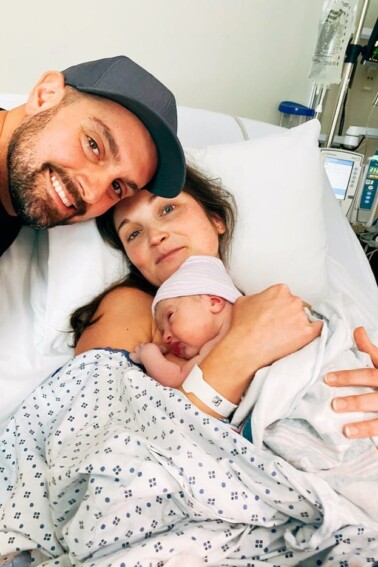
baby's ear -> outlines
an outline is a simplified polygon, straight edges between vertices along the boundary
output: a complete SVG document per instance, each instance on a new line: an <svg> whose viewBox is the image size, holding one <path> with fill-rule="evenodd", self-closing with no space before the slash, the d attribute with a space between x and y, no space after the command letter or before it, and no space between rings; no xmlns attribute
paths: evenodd
<svg viewBox="0 0 378 567"><path fill-rule="evenodd" d="M220 313L223 309L226 303L225 299L221 297L213 295L209 295L210 309L212 313Z"/></svg>

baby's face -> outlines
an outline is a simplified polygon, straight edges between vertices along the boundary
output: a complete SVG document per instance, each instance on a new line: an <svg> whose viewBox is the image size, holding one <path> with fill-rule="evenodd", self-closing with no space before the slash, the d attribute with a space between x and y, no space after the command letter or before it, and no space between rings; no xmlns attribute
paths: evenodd
<svg viewBox="0 0 378 567"><path fill-rule="evenodd" d="M155 312L155 317L158 328L162 335L164 343L170 351L182 358L188 359L192 358L198 354L201 347L214 336L213 330L214 322L214 316L210 309L210 304L208 296L202 295L194 295L196 296L180 297L162 300L157 304Z"/></svg>

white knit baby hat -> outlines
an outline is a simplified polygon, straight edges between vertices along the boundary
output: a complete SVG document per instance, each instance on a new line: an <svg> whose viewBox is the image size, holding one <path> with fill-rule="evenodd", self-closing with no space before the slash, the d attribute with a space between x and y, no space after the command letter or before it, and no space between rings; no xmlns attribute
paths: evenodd
<svg viewBox="0 0 378 567"><path fill-rule="evenodd" d="M227 272L222 261L218 258L210 256L198 256L190 256L160 287L157 292L152 304L152 312L154 313L157 304L164 299L187 296L205 294L213 295L221 297L232 303L242 294L235 286Z"/></svg>

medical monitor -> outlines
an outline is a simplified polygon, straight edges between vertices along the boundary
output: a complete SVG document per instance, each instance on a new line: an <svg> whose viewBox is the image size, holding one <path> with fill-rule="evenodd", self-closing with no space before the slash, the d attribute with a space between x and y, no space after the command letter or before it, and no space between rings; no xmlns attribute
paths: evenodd
<svg viewBox="0 0 378 567"><path fill-rule="evenodd" d="M348 186L352 172L354 163L353 160L336 157L326 156L325 155L324 166L333 190L335 197L340 200L344 200L347 192Z"/></svg>
<svg viewBox="0 0 378 567"><path fill-rule="evenodd" d="M351 209L351 206L360 182L363 171L363 155L345 150L323 148L321 151L323 157L325 170L334 194L339 201L344 214L347 216Z"/></svg>
<svg viewBox="0 0 378 567"><path fill-rule="evenodd" d="M363 62L368 63L378 64L378 17L373 29L370 37L366 46L362 48L362 56Z"/></svg>

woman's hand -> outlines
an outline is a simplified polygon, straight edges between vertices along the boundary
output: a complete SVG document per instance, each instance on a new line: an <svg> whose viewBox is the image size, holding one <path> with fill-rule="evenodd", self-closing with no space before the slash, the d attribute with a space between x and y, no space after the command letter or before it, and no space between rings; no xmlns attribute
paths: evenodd
<svg viewBox="0 0 378 567"><path fill-rule="evenodd" d="M235 334L238 338L240 351L243 347L254 354L254 371L298 350L320 335L322 325L322 321L310 321L303 308L309 306L298 297L293 295L285 284L277 284L260 293L239 298L235 304L230 332Z"/></svg>
<svg viewBox="0 0 378 567"><path fill-rule="evenodd" d="M377 390L370 393L334 398L332 402L332 408L337 412L378 412L378 348L370 341L364 327L358 327L354 333L355 342L359 350L370 355L373 363L376 368L365 368L332 372L325 377L326 383L332 386L366 386ZM356 438L378 436L378 418L374 419L351 423L344 426L343 431L345 436L349 438Z"/></svg>
<svg viewBox="0 0 378 567"><path fill-rule="evenodd" d="M256 371L280 358L298 350L310 342L320 334L322 326L320 321L311 322L304 310L305 304L300 298L293 295L285 284L277 284L258 294L242 297L237 300L234 306L231 327L227 334L200 364L205 380L217 391L232 402L238 404Z"/></svg>

